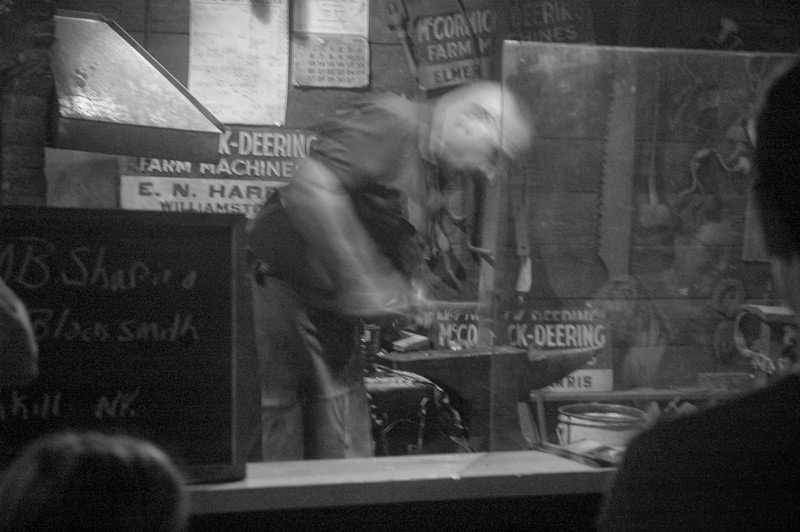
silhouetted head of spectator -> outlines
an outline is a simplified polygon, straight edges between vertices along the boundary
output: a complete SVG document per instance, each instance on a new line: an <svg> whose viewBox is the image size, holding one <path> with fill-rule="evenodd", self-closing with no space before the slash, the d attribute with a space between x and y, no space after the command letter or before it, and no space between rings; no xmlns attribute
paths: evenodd
<svg viewBox="0 0 800 532"><path fill-rule="evenodd" d="M755 203L767 252L772 256L775 276L795 310L800 310L800 63L795 63L792 67L777 78L769 88L758 116L756 131L756 163L758 174L753 189Z"/></svg>
<svg viewBox="0 0 800 532"><path fill-rule="evenodd" d="M177 532L185 530L187 519L187 503L182 476L167 455L152 443L126 436L94 433L59 433L31 442L5 471L0 482L0 531L85 531L126 532L130 531Z"/></svg>

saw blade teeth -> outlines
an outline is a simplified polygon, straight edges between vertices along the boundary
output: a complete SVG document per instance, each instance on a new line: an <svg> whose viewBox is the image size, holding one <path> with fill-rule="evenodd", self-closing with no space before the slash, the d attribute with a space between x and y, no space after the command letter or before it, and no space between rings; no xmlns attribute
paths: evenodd
<svg viewBox="0 0 800 532"><path fill-rule="evenodd" d="M632 190L634 173L637 88L637 66L631 54L620 53L616 56L614 77L611 101L609 108L608 129L603 161L603 170L599 211L600 215L599 232L599 249L598 253L612 276L627 274L629 267L631 216L629 207Z"/></svg>

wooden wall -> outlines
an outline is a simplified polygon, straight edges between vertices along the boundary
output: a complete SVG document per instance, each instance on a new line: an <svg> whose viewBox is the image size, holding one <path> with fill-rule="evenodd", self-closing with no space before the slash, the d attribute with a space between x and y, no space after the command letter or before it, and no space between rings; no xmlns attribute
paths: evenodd
<svg viewBox="0 0 800 532"><path fill-rule="evenodd" d="M592 299L610 278L597 254L599 176L604 165L603 132L593 138L577 136L568 142L543 135L537 140L540 153L566 150L573 154L566 166L555 167L548 157L526 162L527 193L530 199L534 260L549 271L550 278L534 278L534 298ZM800 8L795 0L779 0L742 2L731 0L586 0L593 17L594 44L608 46L793 52L800 49ZM189 0L60 0L58 8L99 13L117 21L184 85L188 76L189 34ZM288 88L286 128L308 128L340 103L358 92L392 91L413 98L426 97L408 69L403 48L381 18L381 0L370 0L370 86L358 90ZM117 208L119 199L119 159L113 156L49 150L48 165L48 205ZM668 300L664 306L675 317L679 332L687 321L693 330L703 323L700 331L687 335L675 332L679 355L671 356L661 375L661 384L693 383L696 372L741 369L741 359L730 365L714 358L715 333L723 320L705 298L673 305ZM631 259L632 273L651 274L671 262L674 250L654 235L641 232L634 237ZM499 41L506 35L517 36L523 15L529 12L535 0L495 0ZM695 145L676 139L662 139L658 156L666 172L682 176ZM498 287L513 286L515 273L514 229L501 224L499 242L512 266L498 272ZM758 287L748 297L763 298L769 285L763 266L742 266L739 259L733 265L739 278ZM728 201L741 237L745 204L743 180L726 192ZM585 106L597 105L600 117L608 114L601 106L608 93L599 88L596 101L588 91ZM636 160L639 191L646 190L641 181L649 157L643 151ZM538 110L546 114L558 114L545 106ZM499 79L499 57L493 75ZM549 0L552 6L569 0ZM640 123L640 135L648 136ZM593 124L603 130L608 124ZM511 204L500 207L508 213ZM560 110L568 117L571 109Z"/></svg>
<svg viewBox="0 0 800 532"><path fill-rule="evenodd" d="M794 59L795 55L689 50L578 46L553 48L523 42L506 57L511 68L505 81L524 97L537 120L537 142L510 183L510 198L524 197L528 207L523 216L535 259L534 288L516 303L514 285L520 269L515 248L520 216L509 209L510 216L500 217L497 280L493 290L513 308L530 311L587 306L602 310L611 327L616 386L622 388L647 386L664 387L697 385L699 372L749 371L748 362L733 349L733 322L740 303L779 304L765 257L748 254L748 227L753 222L747 196L754 176L753 143L746 130L756 118L757 102L772 77Z"/></svg>
<svg viewBox="0 0 800 532"><path fill-rule="evenodd" d="M188 82L189 35L190 5L189 0L133 0L122 2L103 0L63 0L58 3L59 9L98 13L115 21L150 52L153 57L184 85ZM57 206L83 206L95 208L116 208L119 204L119 183L120 161L118 157L90 153L50 150L48 154L47 173L48 177L47 204ZM425 96L406 67L405 52L379 17L380 5L377 0L371 0L370 29L371 82L367 90L373 92L390 91L406 95L410 98ZM286 128L308 128L341 103L364 90L320 89L300 89L289 85L286 120Z"/></svg>
<svg viewBox="0 0 800 532"><path fill-rule="evenodd" d="M709 39L719 35L721 18L730 18L738 23L739 30L736 34L743 49L765 51L792 51L800 48L800 8L791 0L739 2L728 0L585 0L592 13L594 40L597 45L691 48L712 46ZM187 84L189 47L189 0L130 0L123 2L107 0L59 0L56 7L63 9L99 13L116 21L141 44L182 83ZM408 69L403 48L381 18L382 5L380 0L370 0L369 38L371 62L370 87L357 90L288 88L286 127L299 128L311 127L316 121L340 103L360 91L391 91L412 97L425 97ZM47 204L69 206L114 207L118 204L117 191L113 184L117 171L117 158L93 154L60 152L47 154ZM505 36L520 37L519 25L535 24L536 16L530 16L532 4L543 2L556 9L560 3L566 5L576 0L494 0L498 15L496 40L501 40ZM495 62L495 77L499 77L499 58Z"/></svg>
<svg viewBox="0 0 800 532"><path fill-rule="evenodd" d="M637 46L667 48L708 48L709 39L720 35L720 19L729 18L737 24L742 49L757 51L790 52L800 49L800 36L796 30L800 21L800 7L792 0L754 0L746 2L735 0L585 0L591 10L596 44L618 46ZM135 38L182 83L187 82L189 39L189 0L128 0L124 2L109 0L58 0L57 8L98 13L113 19ZM373 57L371 90L389 89L398 92L415 92L415 85L405 66L405 58L400 44L381 18L381 0L370 0L370 21L369 40ZM290 91L290 110L294 101L306 104L316 102L308 112L297 109L297 113L287 125L301 127L312 123L326 107L337 102L339 91L322 90L309 92ZM538 0L495 0L498 17L498 27L511 36L511 16ZM560 0L551 0L550 4L558 4Z"/></svg>
<svg viewBox="0 0 800 532"><path fill-rule="evenodd" d="M133 0L122 2L103 0L61 0L58 8L99 13L115 21L150 52L154 57L182 83L186 86L188 79L190 0ZM367 90L374 92L391 91L414 97L422 95L406 66L406 61L403 49L380 18L380 3L376 0L371 0L369 34L371 61L371 84ZM286 126L300 128L310 127L338 104L361 90L319 89L302 89L289 85Z"/></svg>

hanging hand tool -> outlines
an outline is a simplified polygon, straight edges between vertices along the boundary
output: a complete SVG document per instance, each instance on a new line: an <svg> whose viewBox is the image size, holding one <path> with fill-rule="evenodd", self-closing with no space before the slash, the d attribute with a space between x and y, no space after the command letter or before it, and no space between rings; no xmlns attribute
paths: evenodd
<svg viewBox="0 0 800 532"><path fill-rule="evenodd" d="M403 0L381 0L387 26L395 35L401 43L404 49L410 71L414 78L418 80L418 72L416 60L414 56L411 40L407 33L408 15L405 4Z"/></svg>
<svg viewBox="0 0 800 532"><path fill-rule="evenodd" d="M517 194L512 195L512 204L511 209L515 233L516 249L517 255L519 259L519 266L515 288L518 298L523 299L525 294L530 292L532 285L532 262L530 250L530 240L528 230L528 210L527 189L526 182L524 182L521 191Z"/></svg>
<svg viewBox="0 0 800 532"><path fill-rule="evenodd" d="M629 268L631 229L630 198L633 185L634 168L637 88L637 65L632 54L623 53L615 54L613 93L609 111L608 136L606 140L600 211L599 255L607 267L610 278L629 275Z"/></svg>

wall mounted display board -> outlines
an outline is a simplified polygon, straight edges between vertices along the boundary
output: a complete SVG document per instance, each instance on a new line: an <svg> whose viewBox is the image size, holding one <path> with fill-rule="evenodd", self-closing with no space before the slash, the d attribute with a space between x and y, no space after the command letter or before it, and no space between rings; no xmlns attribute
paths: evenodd
<svg viewBox="0 0 800 532"><path fill-rule="evenodd" d="M191 481L224 481L244 478L247 451L258 431L257 361L253 347L249 297L241 242L245 218L235 215L158 213L134 211L7 207L0 212L0 275L27 305L40 349L40 375L26 388L0 390L0 457L4 462L33 437L56 430L75 429L124 432L153 440L162 446L185 469Z"/></svg>
<svg viewBox="0 0 800 532"><path fill-rule="evenodd" d="M741 303L769 304L777 299L767 263L760 257L747 201L754 173L754 122L766 87L797 57L787 54L699 50L651 49L508 41L504 43L502 79L532 110L538 136L499 200L525 207L499 209L497 268L494 287L502 316L537 316L542 312L582 308L602 320L613 357L614 388L696 386L699 373L748 372L754 368L733 348L733 319ZM531 251L532 267L526 271L520 263L520 234ZM564 337L564 347L581 347L579 337ZM530 338L520 335L510 343L531 348ZM534 328L538 320L516 323ZM497 329L498 337L508 336L506 329Z"/></svg>

